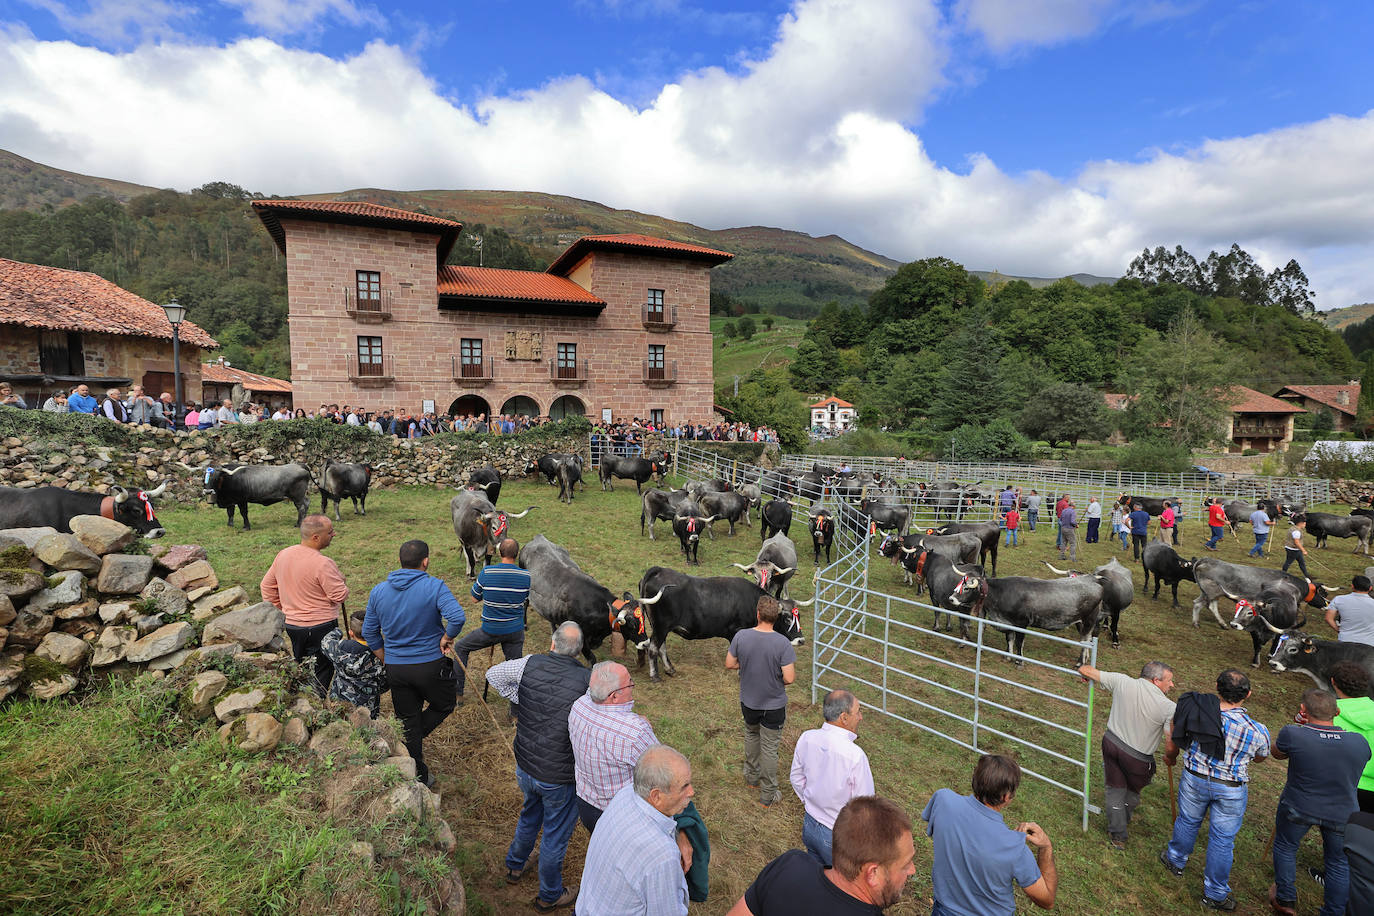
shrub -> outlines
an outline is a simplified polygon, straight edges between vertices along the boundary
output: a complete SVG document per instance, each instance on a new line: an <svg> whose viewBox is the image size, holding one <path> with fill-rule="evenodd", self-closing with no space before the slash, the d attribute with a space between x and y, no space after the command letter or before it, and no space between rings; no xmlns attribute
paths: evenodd
<svg viewBox="0 0 1374 916"><path fill-rule="evenodd" d="M1119 464L1119 470L1160 473L1180 473L1188 469L1191 463L1191 452L1184 446L1175 444L1164 439L1150 438L1135 441L1123 450Z"/></svg>

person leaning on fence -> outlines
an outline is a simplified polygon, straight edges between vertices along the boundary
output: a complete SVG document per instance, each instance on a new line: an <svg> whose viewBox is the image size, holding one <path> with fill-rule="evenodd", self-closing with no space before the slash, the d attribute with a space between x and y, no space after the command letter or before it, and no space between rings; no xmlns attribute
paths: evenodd
<svg viewBox="0 0 1374 916"><path fill-rule="evenodd" d="M768 808L781 798L777 783L778 749L785 720L787 703L786 686L794 682L796 654L789 640L773 630L781 612L779 601L767 595L758 598L755 627L738 631L732 639L725 660L725 669L740 671L740 704L745 726L745 783L759 789L759 804Z"/></svg>
<svg viewBox="0 0 1374 916"><path fill-rule="evenodd" d="M812 855L800 850L787 851L764 867L743 895L728 912L727 916L872 916L899 902L908 881L916 871L911 818L901 807L886 798L870 795L851 799L836 817L833 834L834 867L822 867Z"/></svg>
<svg viewBox="0 0 1374 916"><path fill-rule="evenodd" d="M1270 754L1270 737L1266 728L1253 720L1242 706L1251 693L1249 678L1234 668L1219 673L1216 694L1185 693L1180 697L1166 745L1165 760L1171 767L1182 750L1183 767L1178 786L1177 817L1169 844L1160 852L1159 859L1172 875L1181 877L1194 847L1204 816L1210 821L1201 903L1211 909L1229 911L1236 909L1236 899L1231 893L1229 878L1233 862L1234 840L1242 825L1248 799L1249 763L1263 761Z"/></svg>
<svg viewBox="0 0 1374 916"><path fill-rule="evenodd" d="M972 779L973 796L963 796L947 788L937 789L921 814L933 843L932 881L934 901L931 916L1015 916L1014 881L1037 906L1048 909L1054 905L1058 880L1050 838L1036 822L1022 822L1014 831L1005 825L1002 812L1014 800L1022 773L1015 759L1000 755L984 755L975 767Z"/></svg>
<svg viewBox="0 0 1374 916"><path fill-rule="evenodd" d="M803 841L805 848L827 867L833 864L833 827L839 812L851 798L874 794L874 783L866 754L856 743L858 726L863 717L861 705L852 692L842 689L829 691L823 701L823 726L803 733L797 741L790 773L791 785L804 806Z"/></svg>
<svg viewBox="0 0 1374 916"><path fill-rule="evenodd" d="M1313 687L1304 693L1299 713L1305 724L1290 724L1281 729L1274 746L1273 757L1278 760L1288 759L1287 779L1277 807L1272 854L1275 882L1268 891L1272 909L1283 916L1295 916L1297 892L1295 878L1298 844L1312 826L1320 828L1324 853L1324 901L1319 916L1341 916L1345 912L1349 880L1348 866L1343 846L1345 827L1350 815L1358 810L1356 786L1371 757L1370 745L1361 734L1345 731L1332 723L1338 712L1337 697L1323 689Z"/></svg>
<svg viewBox="0 0 1374 916"><path fill-rule="evenodd" d="M1154 754L1174 716L1175 704L1166 697L1175 684L1172 667L1153 660L1144 666L1139 678L1131 678L1125 674L1101 671L1087 664L1078 667L1078 674L1099 684L1113 693L1113 702L1102 744L1109 841L1115 849L1124 849L1130 820L1143 790L1152 780L1156 770Z"/></svg>

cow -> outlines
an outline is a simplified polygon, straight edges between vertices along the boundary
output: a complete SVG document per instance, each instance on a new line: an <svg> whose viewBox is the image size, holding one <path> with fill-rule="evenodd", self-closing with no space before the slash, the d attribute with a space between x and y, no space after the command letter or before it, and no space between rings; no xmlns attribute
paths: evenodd
<svg viewBox="0 0 1374 916"><path fill-rule="evenodd" d="M1240 500L1231 500L1223 506L1229 527L1234 537L1238 525L1247 523L1253 513L1259 506Z"/></svg>
<svg viewBox="0 0 1374 916"><path fill-rule="evenodd" d="M747 566L738 563L732 564L753 576L761 587L780 599L787 598L787 584L795 573L798 564L795 544L784 534L778 533L763 543L754 562Z"/></svg>
<svg viewBox="0 0 1374 916"><path fill-rule="evenodd" d="M900 535L905 535L909 527L911 511L908 506L898 505L888 505L866 497L859 502L859 510L870 517L874 526L880 530L894 530Z"/></svg>
<svg viewBox="0 0 1374 916"><path fill-rule="evenodd" d="M761 533L761 541L769 538L770 534L779 532L790 536L790 527L792 522L793 508L792 503L785 499L775 498L763 506L760 513L761 521L760 529Z"/></svg>
<svg viewBox="0 0 1374 916"><path fill-rule="evenodd" d="M81 492L57 487L18 488L0 487L0 529L31 527L51 527L62 533L71 533L70 520L79 515L102 516L125 524L146 538L159 538L166 532L155 515L151 500L161 496L166 490L167 482L163 481L157 488L148 491L138 490L131 491L121 486L111 487L108 495Z"/></svg>
<svg viewBox="0 0 1374 916"><path fill-rule="evenodd" d="M1278 639L1278 645L1271 655L1268 663L1271 670L1277 673L1290 671L1308 674L1321 689L1330 689L1330 670L1339 661L1352 661L1361 666L1374 682L1374 646L1353 642L1342 642L1314 638L1301 631L1283 633Z"/></svg>
<svg viewBox="0 0 1374 916"><path fill-rule="evenodd" d="M298 509L297 527L308 513L308 497L311 475L307 468L299 464L249 466L235 463L218 466L208 466L205 470L204 491L212 503L227 510L227 524L232 528L235 506L239 511L245 531L252 529L247 514L247 506L250 502L268 506L289 499Z"/></svg>
<svg viewBox="0 0 1374 916"><path fill-rule="evenodd" d="M579 455L568 460L560 461L557 471L557 475L559 487L559 499L569 505L574 497L574 489L576 484L582 481L582 464Z"/></svg>
<svg viewBox="0 0 1374 916"><path fill-rule="evenodd" d="M1142 594L1148 592L1150 575L1155 575L1155 587L1153 599L1158 600L1161 583L1167 583L1171 586L1173 597L1172 607L1180 607L1177 599L1178 585L1180 581L1196 581L1193 570L1197 559L1185 560L1170 546L1153 539L1145 547L1142 553L1141 560L1144 576L1142 587Z"/></svg>
<svg viewBox="0 0 1374 916"><path fill-rule="evenodd" d="M831 549L834 540L835 528L833 519L829 511L824 509L808 514L808 527L812 536L814 553L813 561L818 567L821 550L824 549L828 566L832 562Z"/></svg>
<svg viewBox="0 0 1374 916"><path fill-rule="evenodd" d="M1200 594L1193 601L1193 625L1198 628L1202 607L1209 607L1220 626L1227 629L1228 623L1222 619L1218 611L1217 602L1220 598L1233 595L1252 601L1256 599L1265 586L1272 582L1291 579L1302 584L1306 594L1302 599L1315 608L1324 608L1327 603L1327 595L1339 591L1313 582L1297 579L1277 569L1255 567L1231 563L1212 557L1203 557L1193 561L1194 580L1198 585Z"/></svg>
<svg viewBox="0 0 1374 916"><path fill-rule="evenodd" d="M952 629L953 614L942 613L941 609L958 613L964 613L950 601L960 583L966 576L985 577L986 573L981 565L973 564L958 566L948 558L922 548L920 553L904 557L903 562L919 568L925 579L929 602L935 609L932 629L940 629L941 617L945 620L944 630L949 633ZM961 639L968 640L969 621L964 617L959 617Z"/></svg>
<svg viewBox="0 0 1374 916"><path fill-rule="evenodd" d="M723 478L709 478L701 481L689 482L686 487L692 501L698 501L709 493L723 493L732 491L731 484Z"/></svg>
<svg viewBox="0 0 1374 916"><path fill-rule="evenodd" d="M749 500L737 492L709 492L702 495L698 502L703 511L710 513L714 519L726 519L729 524L729 536L735 536L735 525L737 521L748 522ZM708 534L714 539L713 529L708 525Z"/></svg>
<svg viewBox="0 0 1374 916"><path fill-rule="evenodd" d="M829 488L834 485L836 479L832 477L826 477L813 470L802 475L796 480L796 491L799 498L807 500L813 505L823 497Z"/></svg>
<svg viewBox="0 0 1374 916"><path fill-rule="evenodd" d="M1137 503L1152 517L1161 515L1163 511L1163 504L1166 500L1170 502L1172 506L1178 506L1180 502L1178 497L1123 496L1118 499L1118 505L1122 506L1125 512L1130 512Z"/></svg>
<svg viewBox="0 0 1374 916"><path fill-rule="evenodd" d="M701 532L714 520L714 516L704 516L700 507L694 502L688 500L683 502L674 515L673 524L673 531L680 541L682 552L689 565L700 565L698 556Z"/></svg>
<svg viewBox="0 0 1374 916"><path fill-rule="evenodd" d="M656 520L673 521L679 507L689 498L686 489L668 491L652 488L641 495L642 508L641 515L641 537L644 533L646 522L650 539L654 541L653 526Z"/></svg>
<svg viewBox="0 0 1374 916"><path fill-rule="evenodd" d="M981 545L979 563L986 565L990 557L992 575L996 577L998 552L1002 536L1002 530L996 521L986 521L984 522L949 522L931 529L927 529L927 534L942 536L964 533L974 534L980 539Z"/></svg>
<svg viewBox="0 0 1374 916"><path fill-rule="evenodd" d="M936 518L949 518L957 521L961 519L965 510L973 504L975 497L983 496L976 488L982 481L978 481L966 487L951 480L931 484L925 491L925 499L934 509Z"/></svg>
<svg viewBox="0 0 1374 916"><path fill-rule="evenodd" d="M1101 622L1103 595L1102 585L1092 576L1048 580L1025 577L988 578L984 576L964 575L949 600L960 611L975 616L982 615L995 625L1001 623L1024 629L1060 630L1072 625L1077 627L1081 639L1086 640L1097 635ZM1012 654L1017 665L1021 665L1025 633L1005 630L1007 653ZM1087 664L1090 649L1085 645L1080 654L1078 664ZM965 570L956 567L956 572L964 574Z"/></svg>
<svg viewBox="0 0 1374 916"><path fill-rule="evenodd" d="M494 506L498 501L502 485L502 477L501 472L489 465L471 471L468 476L467 488L483 491L488 501Z"/></svg>
<svg viewBox="0 0 1374 916"><path fill-rule="evenodd" d="M1227 594L1228 598L1236 602L1235 612L1230 625L1232 629L1249 632L1253 642L1252 668L1258 668L1265 642L1272 642L1271 652L1277 649L1279 638L1289 629L1298 629L1306 624L1306 618L1298 608L1305 594L1315 593L1316 589L1310 581L1286 576L1282 579L1266 583L1252 601L1240 595Z"/></svg>
<svg viewBox="0 0 1374 916"><path fill-rule="evenodd" d="M339 510L342 498L350 498L353 504L355 515L367 515L365 506L372 474L372 466L368 464L337 462L330 458L325 461L318 487L321 494L321 513L327 515L330 500L334 500L335 520L340 520Z"/></svg>
<svg viewBox="0 0 1374 916"><path fill-rule="evenodd" d="M639 600L626 590L620 598L582 570L565 550L539 533L524 546L519 557L520 565L532 574L528 606L549 622L553 630L568 619L580 624L583 636L583 654L592 665L597 662L595 651L612 632L619 632L638 650L646 650L649 643L646 608L657 602L661 596Z"/></svg>
<svg viewBox="0 0 1374 916"><path fill-rule="evenodd" d="M1094 569L1092 575L1103 588L1103 614L1109 616L1113 648L1120 648L1119 621L1121 612L1132 604L1134 591L1130 570L1113 558L1108 563ZM1043 560L1050 570L1061 576L1075 577L1082 574L1057 568Z"/></svg>
<svg viewBox="0 0 1374 916"><path fill-rule="evenodd" d="M475 580L477 558L480 552L484 566L489 564L499 542L507 533L509 520L523 518L536 507L531 506L521 513L511 514L499 510L477 489L462 489L450 500L453 527L464 553L467 577Z"/></svg>
<svg viewBox="0 0 1374 916"><path fill-rule="evenodd" d="M740 630L756 625L758 599L768 594L752 581L734 577L694 577L668 568L653 566L645 572L639 583L640 596L659 595L660 599L650 607L651 640L648 652L651 681L659 681L659 662L668 676L676 675L676 669L666 651L665 644L670 632L689 640L719 638L729 640ZM804 642L798 608L814 603L814 598L804 602L782 601L782 610L774 628L796 646Z"/></svg>
<svg viewBox="0 0 1374 916"><path fill-rule="evenodd" d="M797 495L797 481L783 470L772 469L763 473L758 484L762 495L782 499Z"/></svg>
<svg viewBox="0 0 1374 916"><path fill-rule="evenodd" d="M972 534L926 535L917 533L905 536L888 535L879 545L879 553L901 564L905 570L904 581L908 584L913 584L913 573L916 577L916 593L921 594L921 577L923 573L920 567L919 555L923 550L947 558L956 563L967 564L977 563L981 544L977 536Z"/></svg>
<svg viewBox="0 0 1374 916"><path fill-rule="evenodd" d="M667 468L667 463L662 455L651 458L608 456L603 456L599 468L599 475L603 491L613 491L612 478L631 479L635 481L637 493L642 494L642 485L652 477L662 484Z"/></svg>
<svg viewBox="0 0 1374 916"><path fill-rule="evenodd" d="M762 503L762 492L760 486L756 483L746 483L736 487L735 491L739 493L749 501L749 507L753 509L761 507Z"/></svg>
<svg viewBox="0 0 1374 916"><path fill-rule="evenodd" d="M1308 512L1303 516L1307 521L1307 531L1315 537L1315 547L1324 549L1328 537L1348 538L1357 537L1357 546L1352 552L1368 554L1371 529L1374 525L1374 519L1358 515L1340 516L1331 513L1315 512Z"/></svg>
<svg viewBox="0 0 1374 916"><path fill-rule="evenodd" d="M524 475L529 476L536 474L543 474L550 486L556 485L558 468L563 461L572 460L575 456L580 464L581 456L576 456L566 453L548 453L529 463L525 468Z"/></svg>

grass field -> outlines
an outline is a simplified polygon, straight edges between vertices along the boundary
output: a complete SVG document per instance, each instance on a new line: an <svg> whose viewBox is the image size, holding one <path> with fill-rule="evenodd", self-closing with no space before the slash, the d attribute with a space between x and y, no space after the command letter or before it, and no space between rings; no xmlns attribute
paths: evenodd
<svg viewBox="0 0 1374 916"><path fill-rule="evenodd" d="M693 913L723 913L764 864L783 850L800 845L801 805L789 791L773 809L760 810L742 780L736 678L721 667L725 646L719 639L692 643L670 639L679 675L652 685L645 669L636 673L637 711L649 717L660 739L681 749L693 762L697 801L712 833L712 898ZM1058 910L1071 914L1174 911L1198 906L1204 837L1183 880L1172 879L1154 859L1170 828L1164 768L1137 813L1127 853L1108 848L1100 815L1081 833L1077 800L1029 779L1007 813L1007 821L1037 820L1054 839L1061 880ZM428 740L427 755L440 776L444 811L464 844L463 858L482 865L467 876L471 896L493 912L513 911L534 896L533 882L509 890L497 876L519 804L503 710L488 711L469 688L467 702ZM638 497L624 481L609 495L592 486L567 507L542 483L513 482L504 487L499 503L507 509L540 508L512 525L512 534L524 543L537 532L568 548L578 563L613 590L632 589L650 564L678 566L678 546L662 526L656 543L638 535ZM451 491L412 489L373 493L366 518L344 514L330 552L340 563L357 601L395 565L395 550L405 538L424 537L433 547L432 573L447 579L469 609L462 561L448 520ZM1099 667L1136 674L1144 662L1158 658L1175 666L1180 690L1211 690L1219 669L1246 665L1251 649L1248 635L1219 629L1208 613L1195 631L1187 609L1196 588L1184 582L1179 593L1184 609L1169 609L1167 588L1157 602L1139 595L1139 566L1127 560L1137 580L1137 602L1123 614L1121 649L1102 643ZM896 798L916 817L933 790L946 785L966 792L975 755L870 710L860 731L880 793ZM229 530L220 511L205 507L163 510L160 515L175 541L205 544L223 582L254 587L277 550L295 541L293 509L282 505L256 510L253 531ZM1284 772L1282 764L1269 762L1256 767L1246 823L1238 838L1233 883L1243 912L1262 912L1271 876L1262 856ZM1255 671L1251 713L1275 731L1290 719L1309 678ZM780 767L784 777L799 733L820 723L819 708L810 706L810 644L798 648L798 683L793 686ZM703 543L701 574L739 575L727 564L751 560L758 546L757 528L741 527L737 536ZM1052 532L1043 527L1016 549L1002 551L999 573L1048 576L1040 562L1056 559ZM1325 582L1343 586L1366 562L1348 553L1350 542L1332 540L1333 548L1313 553L1312 568ZM930 843L918 835L918 872L896 913L927 913L930 899ZM871 587L910 596L897 568L874 562ZM1107 541L1080 547L1080 570L1119 555ZM566 881L577 883L587 837L576 833L565 866ZM1007 676L1060 682L1056 686L1086 690L1075 678L1006 667ZM805 547L793 597L811 596L810 550ZM1189 520L1180 552L1198 554L1205 527ZM1101 693L1094 721L1094 755L1107 718L1110 697ZM535 621L525 647L530 652L547 648L548 627ZM1248 544L1227 540L1219 556L1242 563ZM1304 863L1317 863L1318 849L1311 842L1301 851ZM485 654L472 657L474 680L489 663ZM1317 900L1316 885L1299 884L1304 901ZM930 641L928 652L968 652ZM1100 802L1100 770L1094 761L1094 801ZM1311 615L1310 630L1324 636L1320 614Z"/></svg>
<svg viewBox="0 0 1374 916"><path fill-rule="evenodd" d="M711 329L714 337L713 352L716 386L732 384L736 374L742 379L755 369L788 363L795 357L796 349L806 331L807 321L771 315L775 323L771 331L764 331L759 314L751 317L759 329L749 340L727 339L720 329L727 320L739 320L715 316L711 317Z"/></svg>

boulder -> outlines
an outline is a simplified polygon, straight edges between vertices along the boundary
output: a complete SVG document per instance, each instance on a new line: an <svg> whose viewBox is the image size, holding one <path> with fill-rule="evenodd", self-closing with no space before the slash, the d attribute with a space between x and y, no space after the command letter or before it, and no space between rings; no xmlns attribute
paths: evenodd
<svg viewBox="0 0 1374 916"><path fill-rule="evenodd" d="M213 588L218 586L218 579L211 565L205 560L196 560L168 574L167 581L179 588L185 590L206 586Z"/></svg>
<svg viewBox="0 0 1374 916"><path fill-rule="evenodd" d="M55 533L45 537L36 543L33 548L34 555L48 566L58 570L77 570L88 575L94 575L101 570L101 558L88 548L72 534Z"/></svg>
<svg viewBox="0 0 1374 916"><path fill-rule="evenodd" d="M269 698L266 692L259 688L244 688L228 694L214 704L214 715L222 722L230 721L248 713L257 710L269 702Z"/></svg>
<svg viewBox="0 0 1374 916"><path fill-rule="evenodd" d="M0 596L20 602L42 589L44 585L44 577L39 573L27 568L2 568L0 572Z"/></svg>
<svg viewBox="0 0 1374 916"><path fill-rule="evenodd" d="M249 602L250 598L244 588L240 586L234 586L228 589L210 594L195 601L193 608L193 617L198 620L207 618L226 609Z"/></svg>
<svg viewBox="0 0 1374 916"><path fill-rule="evenodd" d="M394 787L384 795L369 802L365 810L366 816L373 821L382 821L397 818L405 818L418 822L424 821L427 806L425 797L431 794L427 788L418 782L410 780Z"/></svg>
<svg viewBox="0 0 1374 916"><path fill-rule="evenodd" d="M272 715L260 712L250 712L244 718L245 736L238 746L242 750L252 752L270 751L276 747L282 737L283 727Z"/></svg>
<svg viewBox="0 0 1374 916"><path fill-rule="evenodd" d="M348 721L354 728L371 732L372 718L370 710L364 706L356 706L349 712Z"/></svg>
<svg viewBox="0 0 1374 916"><path fill-rule="evenodd" d="M169 571L176 571L196 561L208 559L205 548L198 545L167 545L164 550L155 553L157 564Z"/></svg>
<svg viewBox="0 0 1374 916"><path fill-rule="evenodd" d="M33 650L53 628L55 619L51 614L32 610L26 606L16 617L9 627L8 646Z"/></svg>
<svg viewBox="0 0 1374 916"><path fill-rule="evenodd" d="M64 674L57 678L29 684L27 691L29 695L41 700L50 700L68 694L78 686L78 680L74 675Z"/></svg>
<svg viewBox="0 0 1374 916"><path fill-rule="evenodd" d="M59 533L55 528L44 526L43 527L13 528L0 530L0 534L19 541L32 550L42 538Z"/></svg>
<svg viewBox="0 0 1374 916"><path fill-rule="evenodd" d="M20 687L23 670L23 655L22 650L0 655L0 699L7 697Z"/></svg>
<svg viewBox="0 0 1374 916"><path fill-rule="evenodd" d="M193 603L212 593L214 589L204 586L187 589L188 600Z"/></svg>
<svg viewBox="0 0 1374 916"><path fill-rule="evenodd" d="M438 818L435 823L432 838L435 845L446 854L452 854L457 849L457 840L449 824L442 818Z"/></svg>
<svg viewBox="0 0 1374 916"><path fill-rule="evenodd" d="M104 667L124 660L128 649L137 639L137 632L133 627L107 626L96 640L92 660L92 667Z"/></svg>
<svg viewBox="0 0 1374 916"><path fill-rule="evenodd" d="M93 618L98 614L99 603L92 598L78 603L62 607L58 607L53 610L54 616L59 620L77 620L85 618Z"/></svg>
<svg viewBox="0 0 1374 916"><path fill-rule="evenodd" d="M201 641L207 645L225 642L235 642L247 649L256 649L269 643L286 626L283 612L268 602L261 602L251 606L227 612L213 619L205 626Z"/></svg>
<svg viewBox="0 0 1374 916"><path fill-rule="evenodd" d="M42 639L34 654L73 670L80 668L92 651L92 646L80 638L59 632L50 632Z"/></svg>
<svg viewBox="0 0 1374 916"><path fill-rule="evenodd" d="M132 663L142 663L151 661L182 649L194 641L195 633L194 627L190 623L183 621L165 625L139 639L128 648L126 660Z"/></svg>
<svg viewBox="0 0 1374 916"><path fill-rule="evenodd" d="M71 518L69 525L74 536L93 553L102 556L120 551L127 547L137 539L138 535L132 528L120 522L100 516L82 515Z"/></svg>
<svg viewBox="0 0 1374 916"><path fill-rule="evenodd" d="M310 733L304 720L296 716L291 716L284 725L280 743L295 747L304 747L308 745L310 740Z"/></svg>
<svg viewBox="0 0 1374 916"><path fill-rule="evenodd" d="M353 727L345 721L337 720L314 732L309 744L310 750L323 759L337 754L346 756L354 754L363 755L362 745L356 738Z"/></svg>
<svg viewBox="0 0 1374 916"><path fill-rule="evenodd" d="M194 648L184 648L154 659L146 664L149 671L168 671L179 667L185 663L195 650Z"/></svg>
<svg viewBox="0 0 1374 916"><path fill-rule="evenodd" d="M141 598L155 601L157 605L157 612L173 616L182 615L186 610L189 603L187 594L163 579L155 577L149 581L140 593Z"/></svg>
<svg viewBox="0 0 1374 916"><path fill-rule="evenodd" d="M167 624L165 616L161 614L151 614L142 616L135 616L132 622L137 630L140 637L148 635Z"/></svg>
<svg viewBox="0 0 1374 916"><path fill-rule="evenodd" d="M411 780L415 780L417 774L416 765L416 761L412 758L408 756L393 756L384 759L381 763L384 765L388 765L396 767L404 778Z"/></svg>
<svg viewBox="0 0 1374 916"><path fill-rule="evenodd" d="M98 591L105 594L140 594L150 580L154 560L149 556L122 554L105 555L97 580L96 585Z"/></svg>
<svg viewBox="0 0 1374 916"><path fill-rule="evenodd" d="M52 578L57 583L35 593L29 600L27 607L32 610L46 612L55 608L77 603L83 600L86 581L85 577L81 572L74 570L67 570L56 573Z"/></svg>
<svg viewBox="0 0 1374 916"><path fill-rule="evenodd" d="M4 595L0 595L0 626L6 626L16 618L16 612L13 603L9 597Z"/></svg>
<svg viewBox="0 0 1374 916"><path fill-rule="evenodd" d="M202 646L193 650L188 660L199 662L213 657L224 656L235 657L244 650L236 643L226 643L209 646Z"/></svg>
<svg viewBox="0 0 1374 916"><path fill-rule="evenodd" d="M127 602L113 602L99 604L98 613L101 621L107 624L117 624L131 620L135 615L132 604Z"/></svg>
<svg viewBox="0 0 1374 916"><path fill-rule="evenodd" d="M192 715L200 719L207 719L213 712L214 701L226 690L228 679L222 672L210 670L202 672L196 675L188 689L185 699L186 706Z"/></svg>
<svg viewBox="0 0 1374 916"><path fill-rule="evenodd" d="M69 634L90 642L98 635L102 627L93 617L68 620L55 619L54 631Z"/></svg>

